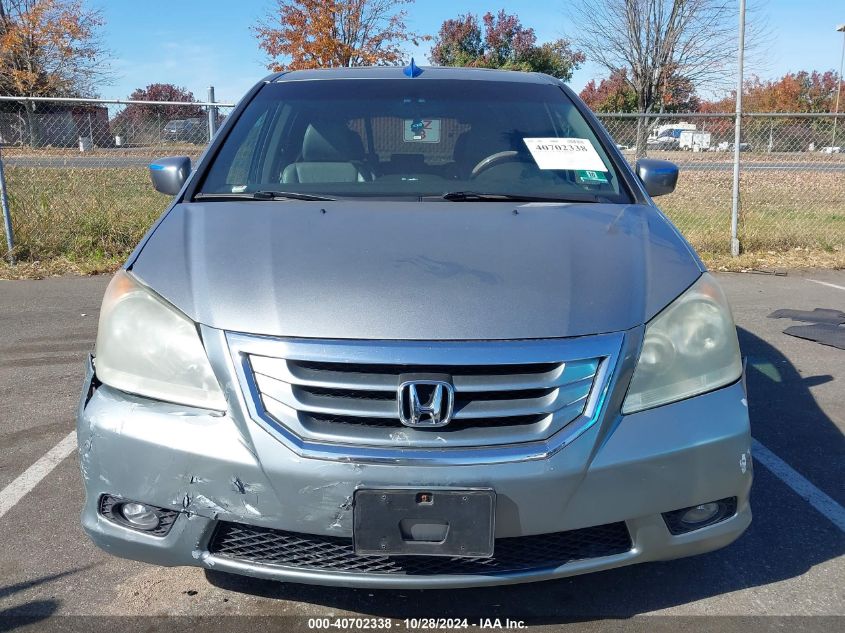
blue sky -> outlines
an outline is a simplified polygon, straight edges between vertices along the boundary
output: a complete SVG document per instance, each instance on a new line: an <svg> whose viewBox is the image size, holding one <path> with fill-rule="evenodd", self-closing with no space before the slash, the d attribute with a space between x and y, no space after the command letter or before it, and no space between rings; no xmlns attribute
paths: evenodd
<svg viewBox="0 0 845 633"><path fill-rule="evenodd" d="M182 0L89 0L89 5L102 9L105 18L104 43L113 55L112 69L116 79L111 86L100 86L101 97L125 98L136 88L152 83L172 83L187 87L200 99L205 99L207 86L214 84L218 99L235 101L257 80L266 74L267 60L249 28L272 6L271 0ZM787 72L803 69L829 70L838 68L843 34L835 32L835 25L845 23L845 3L839 0L761 0L759 15L765 17L772 37L765 47L765 65L756 69L762 77L777 77ZM569 0L501 0L418 0L410 7L408 24L416 32L435 34L443 20L467 12L479 14L506 6L508 12L518 14L524 25L534 28L541 42L565 36L570 27L565 13ZM602 70L588 63L574 75L571 85L578 90L593 77L602 75ZM418 61L426 62L427 45L412 51Z"/></svg>

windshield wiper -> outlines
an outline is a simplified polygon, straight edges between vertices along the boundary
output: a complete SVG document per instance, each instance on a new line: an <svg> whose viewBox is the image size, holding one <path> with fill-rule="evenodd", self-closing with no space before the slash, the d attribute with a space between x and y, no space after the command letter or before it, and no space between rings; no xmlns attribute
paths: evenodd
<svg viewBox="0 0 845 633"><path fill-rule="evenodd" d="M606 198L589 193L568 193L564 196L541 196L525 194L506 194L484 193L469 191L456 191L443 194L438 198L454 202L494 202L498 201L507 202L607 202ZM432 197L422 199L432 199Z"/></svg>
<svg viewBox="0 0 845 633"><path fill-rule="evenodd" d="M331 201L336 199L330 197L296 192L274 191L259 191L250 193L199 193L194 196L194 200L256 200L260 201L275 200L283 200L287 199L291 200L314 201Z"/></svg>

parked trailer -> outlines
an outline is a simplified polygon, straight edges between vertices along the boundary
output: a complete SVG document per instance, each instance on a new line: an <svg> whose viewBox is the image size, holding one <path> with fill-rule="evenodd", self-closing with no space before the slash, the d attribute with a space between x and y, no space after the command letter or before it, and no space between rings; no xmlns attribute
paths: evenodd
<svg viewBox="0 0 845 633"><path fill-rule="evenodd" d="M694 130L685 130L680 133L679 140L679 149L683 150L698 151L708 151L711 146L711 133Z"/></svg>

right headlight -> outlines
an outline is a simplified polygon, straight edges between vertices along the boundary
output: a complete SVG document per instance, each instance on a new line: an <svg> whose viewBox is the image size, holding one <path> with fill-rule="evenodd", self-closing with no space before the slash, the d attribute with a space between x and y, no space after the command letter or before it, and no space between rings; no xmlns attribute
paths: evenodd
<svg viewBox="0 0 845 633"><path fill-rule="evenodd" d="M95 351L95 367L97 378L107 385L131 393L180 404L222 411L226 410L226 401L208 358L195 323L163 299L141 284L128 272L121 270L116 274L107 288L101 309Z"/></svg>
<svg viewBox="0 0 845 633"><path fill-rule="evenodd" d="M627 414L677 401L733 383L741 377L742 365L735 325L725 296L713 277L705 273L686 291L652 320L647 326L638 362L622 407L622 413Z"/></svg>

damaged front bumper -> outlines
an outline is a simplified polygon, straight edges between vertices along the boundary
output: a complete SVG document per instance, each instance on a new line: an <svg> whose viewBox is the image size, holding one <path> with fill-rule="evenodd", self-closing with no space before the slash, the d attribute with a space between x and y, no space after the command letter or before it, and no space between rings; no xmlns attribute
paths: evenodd
<svg viewBox="0 0 845 633"><path fill-rule="evenodd" d="M398 465L312 459L298 456L256 424L233 413L225 415L146 399L97 384L90 366L78 419L80 462L87 495L81 523L96 545L115 555L167 566L190 565L272 579L328 585L419 588L476 586L544 580L640 562L693 555L722 547L736 539L751 522L748 499L752 478L748 416L741 382L702 396L615 420L608 425L595 425L566 448L542 460L458 466ZM357 488L416 487L489 488L496 490L495 539L552 534L623 522L630 536L630 548L616 553L503 572L414 574L343 571L265 561L212 552L211 542L219 526L236 524L352 543L352 498ZM179 515L166 536L153 536L119 524L101 513L100 502L104 494L178 511ZM661 513L723 498L736 498L736 512L721 522L680 535L671 535Z"/></svg>

